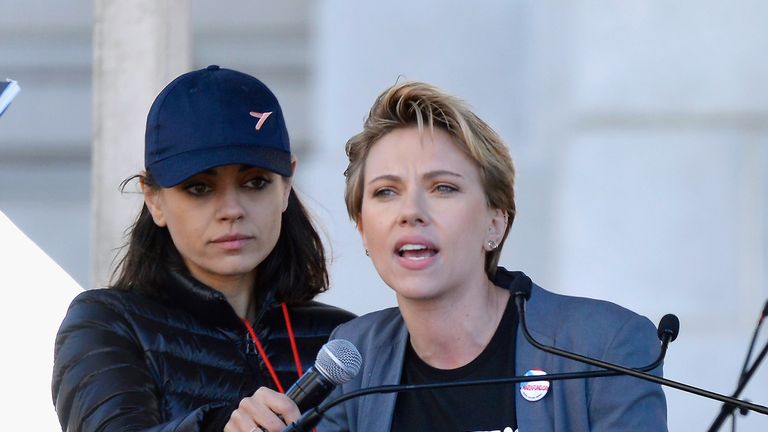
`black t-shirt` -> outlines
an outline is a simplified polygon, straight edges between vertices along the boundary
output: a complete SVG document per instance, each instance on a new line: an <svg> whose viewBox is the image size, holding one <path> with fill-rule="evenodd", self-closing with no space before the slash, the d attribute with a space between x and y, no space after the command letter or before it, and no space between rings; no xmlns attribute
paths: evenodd
<svg viewBox="0 0 768 432"><path fill-rule="evenodd" d="M517 429L515 405L515 395L519 386L512 384L491 385L422 390L398 393L391 431L395 432L414 431L494 431L511 432ZM498 327L486 348L472 361L463 367L448 370L433 368L420 359L408 342L406 349L401 384L420 384L506 377L515 375L515 336L517 324L517 316L511 295Z"/></svg>

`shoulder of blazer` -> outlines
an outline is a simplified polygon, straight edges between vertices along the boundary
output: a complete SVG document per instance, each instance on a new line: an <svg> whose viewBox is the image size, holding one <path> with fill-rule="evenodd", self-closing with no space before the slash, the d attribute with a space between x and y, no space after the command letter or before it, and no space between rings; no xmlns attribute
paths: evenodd
<svg viewBox="0 0 768 432"><path fill-rule="evenodd" d="M407 333L406 327L398 308L394 307L366 314L340 325L334 332L331 337L333 339L347 339L361 350L367 350L375 348L382 344L390 344L394 341L402 339L403 333Z"/></svg>

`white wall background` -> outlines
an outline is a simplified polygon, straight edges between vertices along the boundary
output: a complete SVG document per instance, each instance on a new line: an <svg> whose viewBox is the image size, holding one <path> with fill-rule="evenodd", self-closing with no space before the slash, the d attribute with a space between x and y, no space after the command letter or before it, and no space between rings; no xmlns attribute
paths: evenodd
<svg viewBox="0 0 768 432"><path fill-rule="evenodd" d="M681 336L671 347L666 366L667 377L723 393L733 391L754 323L768 296L768 64L768 4L759 0L646 2L491 0L481 2L437 1L344 2L339 0L267 2L193 0L194 66L216 63L245 70L265 80L283 101L299 160L298 187L326 230L333 248L332 290L321 298L360 313L394 304L392 293L378 280L343 209L344 141L358 130L376 94L399 79L427 80L467 100L508 142L518 169L518 215L501 261L508 267L523 270L552 291L605 298L626 306L655 320L672 311L682 318ZM90 42L92 3L87 0L0 2L0 74L17 78L24 90L0 121L0 209L84 286L88 286L90 131ZM668 389L670 430L706 430L720 404ZM743 396L768 405L768 366L763 366ZM738 422L739 431L765 431L768 417L752 413ZM0 273L17 264L10 258L0 262ZM19 325L3 317L0 326ZM34 370L35 376L50 374L50 370Z"/></svg>
<svg viewBox="0 0 768 432"><path fill-rule="evenodd" d="M306 192L317 199L331 231L335 253L334 287L325 299L361 311L393 303L392 293L377 280L351 224L344 220L343 202L327 198L342 192L344 163L343 142L361 128L363 118L378 92L400 79L426 80L464 98L506 138L518 166L518 216L503 256L504 266L523 270L552 291L611 299L656 320L669 311L678 314L682 322L681 337L671 346L666 367L667 377L725 393L732 392L755 322L768 295L768 65L763 54L768 40L768 5L758 1L720 1L643 2L567 1L413 2L402 0L379 4L326 1L319 4L313 45L315 127L321 152L314 152L313 167L302 172ZM720 404L668 389L670 430L705 430L717 413ZM743 396L768 404L767 371L761 369ZM738 431L764 431L768 426L768 417L752 414L738 422Z"/></svg>

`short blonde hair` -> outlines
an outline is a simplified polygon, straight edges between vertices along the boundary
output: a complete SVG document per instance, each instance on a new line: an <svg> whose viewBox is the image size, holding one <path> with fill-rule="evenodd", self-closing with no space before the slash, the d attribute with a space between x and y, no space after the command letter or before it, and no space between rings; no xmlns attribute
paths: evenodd
<svg viewBox="0 0 768 432"><path fill-rule="evenodd" d="M436 126L447 132L462 151L477 164L483 189L489 206L505 211L509 217L506 229L498 247L486 253L485 270L491 280L495 273L501 251L510 229L516 212L514 197L514 166L507 146L495 131L471 111L464 102L428 84L419 82L403 82L388 88L376 99L364 124L362 131L349 139L346 145L346 151L349 161L345 174L346 180L345 200L349 216L357 224L360 218L363 196L364 166L369 152L373 145L386 134L394 130L415 125L423 131L425 122L432 131Z"/></svg>

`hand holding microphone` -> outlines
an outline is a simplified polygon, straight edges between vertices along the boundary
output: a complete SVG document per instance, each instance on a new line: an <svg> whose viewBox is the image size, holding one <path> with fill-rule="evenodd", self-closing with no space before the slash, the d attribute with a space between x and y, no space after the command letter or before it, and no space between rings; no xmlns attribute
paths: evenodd
<svg viewBox="0 0 768 432"><path fill-rule="evenodd" d="M225 426L222 432L237 432L280 431L289 423L299 418L300 414L299 410L295 403L284 394L262 386L251 396L242 399L236 410L232 412L229 420Z"/></svg>
<svg viewBox="0 0 768 432"><path fill-rule="evenodd" d="M314 365L310 368L283 394L265 387L259 388L253 395L242 400L225 427L223 432L281 431L286 425L296 421L300 415L300 411L316 406L324 400L337 385L347 382L357 375L362 364L362 358L356 347L347 340L336 339L328 342L318 352Z"/></svg>
<svg viewBox="0 0 768 432"><path fill-rule="evenodd" d="M302 412L309 408L316 406L325 399L336 386L350 381L359 371L362 364L362 359L358 350L351 342L341 339L334 339L325 344L318 353L314 366L310 367L287 391L286 396L293 400Z"/></svg>

